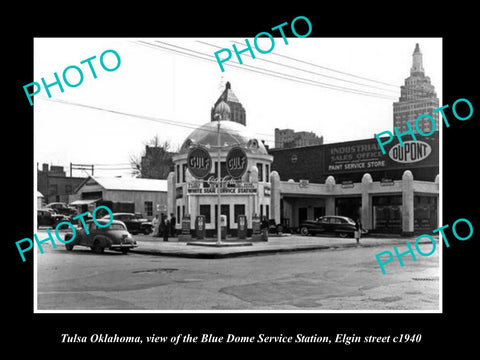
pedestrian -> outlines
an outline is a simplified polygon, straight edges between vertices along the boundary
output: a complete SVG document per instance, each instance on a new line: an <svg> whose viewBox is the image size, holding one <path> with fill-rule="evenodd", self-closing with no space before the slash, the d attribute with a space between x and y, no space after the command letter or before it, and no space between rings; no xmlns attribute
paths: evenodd
<svg viewBox="0 0 480 360"><path fill-rule="evenodd" d="M176 218L172 212L170 215L170 233L171 237L173 237L175 236L175 232Z"/></svg>
<svg viewBox="0 0 480 360"><path fill-rule="evenodd" d="M260 228L261 230L262 236L262 240L264 241L268 241L268 237L269 223L265 215L262 219Z"/></svg>
<svg viewBox="0 0 480 360"><path fill-rule="evenodd" d="M164 222L163 240L164 242L168 242L168 238L170 230L170 223L166 216L165 215Z"/></svg>
<svg viewBox="0 0 480 360"><path fill-rule="evenodd" d="M162 214L160 215L160 219L158 227L158 237L163 237L163 235L165 231L165 216L166 215Z"/></svg>
<svg viewBox="0 0 480 360"><path fill-rule="evenodd" d="M152 231L153 229L152 236L154 237L158 237L159 223L158 214L156 214L154 219L152 221Z"/></svg>
<svg viewBox="0 0 480 360"><path fill-rule="evenodd" d="M358 246L360 240L361 234L361 227L362 229L360 218L357 218L355 225L355 235L354 233L356 240Z"/></svg>

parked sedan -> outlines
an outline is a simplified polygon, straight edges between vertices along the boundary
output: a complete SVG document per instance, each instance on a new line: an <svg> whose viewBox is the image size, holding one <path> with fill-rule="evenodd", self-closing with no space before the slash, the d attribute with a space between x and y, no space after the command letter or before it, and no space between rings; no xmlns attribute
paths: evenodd
<svg viewBox="0 0 480 360"><path fill-rule="evenodd" d="M61 214L72 217L76 215L77 215L77 210L73 207L69 206L65 203L61 202L55 202L45 205L45 208L53 209L56 213Z"/></svg>
<svg viewBox="0 0 480 360"><path fill-rule="evenodd" d="M150 234L153 231L152 226L152 222L145 219L141 219L138 215L131 213L113 213L113 220L119 220L125 223L129 232L134 235L139 233L143 233L146 235ZM110 220L110 214L106 214L102 219L106 220Z"/></svg>
<svg viewBox="0 0 480 360"><path fill-rule="evenodd" d="M48 226L55 227L58 223L63 222L72 222L72 218L63 214L58 214L53 210L49 208L45 208L43 209L37 209L37 226ZM69 225L63 225L62 228L67 228Z"/></svg>
<svg viewBox="0 0 480 360"><path fill-rule="evenodd" d="M66 250L69 251L73 250L74 246L85 246L90 247L93 252L98 253L102 253L105 249L118 250L125 254L131 249L137 247L136 241L134 240L123 222L115 220L107 227L98 227L93 220L87 220L86 225L89 235L83 227L76 227L76 236L72 242L65 244ZM104 225L108 224L110 220L99 219L97 223ZM68 232L65 236L65 241L71 239L74 233Z"/></svg>
<svg viewBox="0 0 480 360"><path fill-rule="evenodd" d="M356 225L354 221L350 218L342 216L324 216L314 220L308 220L303 222L300 226L300 233L305 236L309 234L331 234L338 235L343 238L348 237L353 237L356 229Z"/></svg>

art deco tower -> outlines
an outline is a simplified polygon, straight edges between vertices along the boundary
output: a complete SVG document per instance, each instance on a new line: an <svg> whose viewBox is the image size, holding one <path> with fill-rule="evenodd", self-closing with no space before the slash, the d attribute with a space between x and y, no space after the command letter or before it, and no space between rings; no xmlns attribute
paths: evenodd
<svg viewBox="0 0 480 360"><path fill-rule="evenodd" d="M438 112L432 113L433 110L439 107L439 100L429 77L425 75L422 60L422 54L418 43L417 42L413 55L413 59L409 77L405 79L405 85L401 86L401 95L398 102L393 103L394 126L400 133L408 130L406 123L409 122L415 133L417 133L415 122L418 116L425 114L429 114L435 119L436 127L436 134L438 134L439 126L438 122L439 116ZM430 133L432 129L432 122L427 118L422 118L417 125L422 133Z"/></svg>
<svg viewBox="0 0 480 360"><path fill-rule="evenodd" d="M231 85L230 82L227 82L224 90L220 96L215 103L211 110L211 121L215 121L214 117L215 109L222 101L226 103L230 109L230 120L241 124L246 126L246 114L245 109L231 89Z"/></svg>

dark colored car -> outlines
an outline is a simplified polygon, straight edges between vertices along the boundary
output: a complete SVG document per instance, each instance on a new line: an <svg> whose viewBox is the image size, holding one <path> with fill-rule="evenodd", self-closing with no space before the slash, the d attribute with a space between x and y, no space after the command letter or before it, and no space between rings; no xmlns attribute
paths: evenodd
<svg viewBox="0 0 480 360"><path fill-rule="evenodd" d="M98 227L93 220L87 220L86 224L89 234L86 231L82 226L76 227L76 235L73 241L65 245L66 249L69 251L73 250L74 246L85 246L90 247L93 252L98 253L102 253L105 249L118 250L125 254L131 249L137 247L137 244L128 231L124 223L114 219L108 227ZM99 219L97 223L104 225L108 224L110 220ZM67 232L64 239L66 241L72 238L73 233Z"/></svg>
<svg viewBox="0 0 480 360"><path fill-rule="evenodd" d="M329 234L338 235L343 238L348 237L353 237L356 226L355 222L350 218L342 216L325 216L312 220L308 220L301 223L300 228L300 233L305 236L309 234Z"/></svg>
<svg viewBox="0 0 480 360"><path fill-rule="evenodd" d="M142 217L132 213L113 213L113 220L119 220L125 223L129 232L134 235L139 233L143 233L146 235L150 234L153 231L152 226L152 222L141 218ZM102 219L110 220L110 215L106 214Z"/></svg>
<svg viewBox="0 0 480 360"><path fill-rule="evenodd" d="M37 209L37 226L50 226L55 227L58 223L66 221L67 222L72 222L72 218L68 216L61 214L57 214L54 210L49 208L44 208L46 209ZM67 225L63 226L61 228L65 228L69 226Z"/></svg>
<svg viewBox="0 0 480 360"><path fill-rule="evenodd" d="M53 210L57 213L59 214L63 214L67 216L71 216L72 217L77 215L77 210L73 207L69 206L65 203L61 202L54 202L46 205L45 204L45 208L48 208Z"/></svg>

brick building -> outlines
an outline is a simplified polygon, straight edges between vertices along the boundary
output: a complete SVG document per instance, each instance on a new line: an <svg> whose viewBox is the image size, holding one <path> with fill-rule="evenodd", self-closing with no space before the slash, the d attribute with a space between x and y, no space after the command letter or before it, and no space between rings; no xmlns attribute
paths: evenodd
<svg viewBox="0 0 480 360"><path fill-rule="evenodd" d="M67 177L65 172L63 166L49 165L44 163L41 170L37 168L37 190L44 196L43 203L46 204L53 202L63 202L68 203L69 197L80 183L85 180L85 177Z"/></svg>
<svg viewBox="0 0 480 360"><path fill-rule="evenodd" d="M308 132L304 131L296 132L291 129L281 129L275 128L275 148L293 148L309 146L322 145L323 143L323 136L319 137L313 132Z"/></svg>

